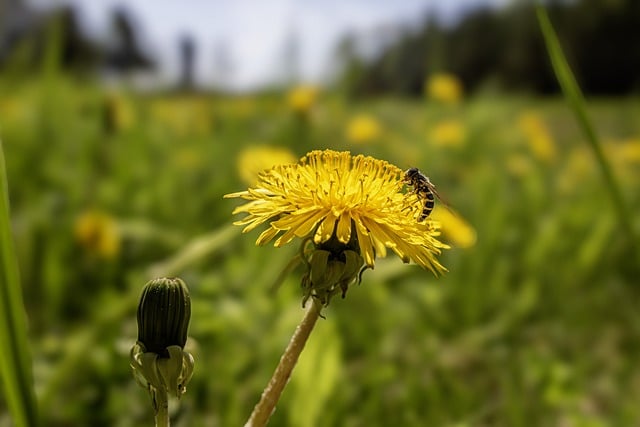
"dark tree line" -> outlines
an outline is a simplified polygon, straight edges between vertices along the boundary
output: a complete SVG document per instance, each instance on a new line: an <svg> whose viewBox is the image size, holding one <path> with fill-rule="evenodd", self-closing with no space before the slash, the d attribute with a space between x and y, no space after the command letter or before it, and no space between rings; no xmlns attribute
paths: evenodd
<svg viewBox="0 0 640 427"><path fill-rule="evenodd" d="M418 95L422 93L425 76L433 72L449 72L459 76L466 90L472 92L487 84L505 90L526 91L546 94L558 91L539 27L534 8L530 3L517 3L500 11L486 8L471 11L453 25L444 25L432 13L418 29L405 33L372 59L365 60L357 55L354 38L345 38L338 51L343 65L340 81L344 88L353 95L359 95L388 92L401 94ZM569 2L556 0L547 3L547 9L578 80L585 92L593 94L624 94L640 90L640 0L585 0Z"/></svg>
<svg viewBox="0 0 640 427"><path fill-rule="evenodd" d="M92 73L100 68L122 73L138 70L150 70L154 68L155 62L139 43L137 29L128 13L123 9L113 10L111 17L111 41L106 45L90 39L82 30L76 11L68 6L57 8L45 13L35 12L19 0L10 0L1 11L0 18L0 71L13 68L21 75L39 70L46 58L46 51L56 44L60 65L66 71L78 74Z"/></svg>

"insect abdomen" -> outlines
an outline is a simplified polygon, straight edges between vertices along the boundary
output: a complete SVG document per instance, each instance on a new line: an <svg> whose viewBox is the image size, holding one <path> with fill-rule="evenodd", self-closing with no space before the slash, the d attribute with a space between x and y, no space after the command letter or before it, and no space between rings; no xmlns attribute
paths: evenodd
<svg viewBox="0 0 640 427"><path fill-rule="evenodd" d="M422 197L424 197L425 201L423 209L421 214L419 218L419 222L424 220L429 216L433 209L435 204L434 196L432 192L428 190L423 192Z"/></svg>

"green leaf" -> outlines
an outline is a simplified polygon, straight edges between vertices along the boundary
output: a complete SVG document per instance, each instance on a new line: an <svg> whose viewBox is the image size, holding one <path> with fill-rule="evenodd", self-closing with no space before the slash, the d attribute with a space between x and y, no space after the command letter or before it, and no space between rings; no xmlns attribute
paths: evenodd
<svg viewBox="0 0 640 427"><path fill-rule="evenodd" d="M555 74L563 92L565 99L571 108L579 125L596 157L616 210L621 224L626 234L631 240L635 248L637 243L629 209L623 199L620 187L614 176L610 165L605 155L600 141L586 112L586 103L580 88L575 79L546 11L543 6L537 5L537 16Z"/></svg>
<svg viewBox="0 0 640 427"><path fill-rule="evenodd" d="M23 302L16 255L13 244L9 211L8 184L6 174L6 168L2 146L0 141L0 320L0 347L2 351L0 358L0 373L8 406L13 417L13 422L17 427L37 425L36 401L34 392L30 352L28 346L26 315Z"/></svg>

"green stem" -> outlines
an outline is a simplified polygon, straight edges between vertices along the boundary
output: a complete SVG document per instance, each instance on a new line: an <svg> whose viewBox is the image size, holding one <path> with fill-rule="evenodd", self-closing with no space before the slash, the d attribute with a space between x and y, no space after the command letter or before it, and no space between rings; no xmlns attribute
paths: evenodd
<svg viewBox="0 0 640 427"><path fill-rule="evenodd" d="M20 427L37 425L38 421L32 369L32 363L27 330L27 317L24 305L17 258L13 243L9 204L9 193L5 162L2 144L0 140L0 347L2 351L0 358L0 378L5 394L6 404L13 419L13 425Z"/></svg>
<svg viewBox="0 0 640 427"><path fill-rule="evenodd" d="M156 427L166 427L170 426L170 420L168 408L168 394L166 390L157 390L155 393L155 401L154 403L156 412L155 415L155 423Z"/></svg>
<svg viewBox="0 0 640 427"><path fill-rule="evenodd" d="M245 427L262 427L266 425L287 383L301 353L320 314L321 304L312 298L312 304L307 310L303 319L296 329L277 366L273 375L263 392L260 400L256 405L248 421L246 422Z"/></svg>
<svg viewBox="0 0 640 427"><path fill-rule="evenodd" d="M537 16L556 77L561 87L566 100L573 111L575 117L595 155L619 218L621 225L637 251L637 241L630 212L624 200L618 183L607 160L599 140L586 112L584 97L567 61L546 11L543 6L537 5Z"/></svg>

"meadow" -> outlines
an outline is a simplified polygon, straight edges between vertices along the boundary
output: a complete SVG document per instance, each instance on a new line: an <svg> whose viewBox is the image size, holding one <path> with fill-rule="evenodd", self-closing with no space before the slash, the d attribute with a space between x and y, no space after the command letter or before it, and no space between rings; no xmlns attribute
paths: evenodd
<svg viewBox="0 0 640 427"><path fill-rule="evenodd" d="M302 315L299 269L292 271L278 286L279 275L298 248L255 247L258 230L243 235L230 212L240 203L222 196L251 186L260 169L293 161L314 149L346 150L384 159L403 169L415 166L428 174L455 215L440 205L433 215L442 221L442 240L452 245L439 258L449 271L440 277L388 255L341 299L334 298L315 328L269 425L314 426L428 425L441 426L628 426L640 424L640 323L637 242L622 226L594 157L563 98L481 93L473 96L425 94L424 99L381 98L353 100L338 92L305 86L257 94L236 96L201 93L139 93L125 88L111 89L54 74L30 81L0 79L0 134L6 162L13 234L27 316L35 387L41 416L47 426L130 425L148 424L153 416L148 394L133 381L128 354L137 337L135 309L143 284L155 276L180 276L190 286L193 311L187 346L195 357L195 374L180 404L172 404L174 426L230 426L244 423ZM588 99L587 109L631 213L640 208L640 98ZM0 425L11 425L4 398L0 402Z"/></svg>

